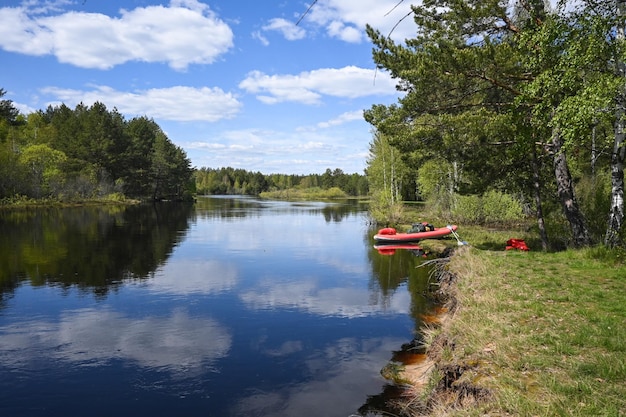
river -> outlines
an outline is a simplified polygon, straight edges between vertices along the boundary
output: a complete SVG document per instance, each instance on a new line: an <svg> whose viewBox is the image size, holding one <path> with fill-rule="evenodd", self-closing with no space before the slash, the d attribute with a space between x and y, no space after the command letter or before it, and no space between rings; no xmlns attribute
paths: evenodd
<svg viewBox="0 0 626 417"><path fill-rule="evenodd" d="M379 372L400 349L415 338L421 316L433 307L424 296L428 278L427 268L416 268L424 259L409 251L381 254L374 247L365 204L351 201L337 203L268 201L247 197L200 197L194 205L167 203L151 205L0 210L0 416L245 416L375 416L395 389Z"/></svg>

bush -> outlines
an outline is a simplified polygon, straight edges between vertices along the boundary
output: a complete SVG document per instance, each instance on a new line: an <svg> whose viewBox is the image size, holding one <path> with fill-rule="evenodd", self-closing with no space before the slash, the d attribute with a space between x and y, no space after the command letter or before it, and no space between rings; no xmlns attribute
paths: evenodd
<svg viewBox="0 0 626 417"><path fill-rule="evenodd" d="M518 222L524 218L522 204L512 196L495 190L491 190L481 196L475 195L462 196L457 194L456 201L452 209L452 216L459 222L471 224L493 224L514 223Z"/></svg>
<svg viewBox="0 0 626 417"><path fill-rule="evenodd" d="M393 202L391 198L384 192L378 192L372 196L370 204L369 213L374 224L389 226L397 225L402 219L404 211L404 206L402 202Z"/></svg>
<svg viewBox="0 0 626 417"><path fill-rule="evenodd" d="M127 200L126 196L122 193L118 192L108 194L104 199L107 201L116 202L123 202L127 201Z"/></svg>
<svg viewBox="0 0 626 417"><path fill-rule="evenodd" d="M607 215L610 211L611 203L611 183L610 172L600 172L596 177L586 176L582 177L576 186L576 193L580 207L584 214L588 229L594 242L599 242L603 241L607 227Z"/></svg>
<svg viewBox="0 0 626 417"><path fill-rule="evenodd" d="M482 224L484 220L482 201L481 197L477 195L469 195L465 196L461 195L456 195L454 199L455 201L451 209L451 214L458 222L474 224Z"/></svg>
<svg viewBox="0 0 626 417"><path fill-rule="evenodd" d="M482 196L483 204L483 214L487 223L494 221L498 223L506 223L517 222L523 218L523 208L519 200L510 195L493 190L491 190Z"/></svg>

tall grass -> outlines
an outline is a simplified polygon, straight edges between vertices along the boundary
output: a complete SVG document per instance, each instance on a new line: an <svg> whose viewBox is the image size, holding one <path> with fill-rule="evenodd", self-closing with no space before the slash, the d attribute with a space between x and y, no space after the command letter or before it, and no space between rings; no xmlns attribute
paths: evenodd
<svg viewBox="0 0 626 417"><path fill-rule="evenodd" d="M451 260L449 267L457 276L457 296L460 307L451 320L446 321L441 331L453 348L441 359L440 368L455 365L464 371L455 386L469 386L490 391L491 395L488 400L468 408L441 405L434 407L436 416L502 415L533 416L626 416L626 267L621 253L596 248L555 253L504 251L462 247Z"/></svg>

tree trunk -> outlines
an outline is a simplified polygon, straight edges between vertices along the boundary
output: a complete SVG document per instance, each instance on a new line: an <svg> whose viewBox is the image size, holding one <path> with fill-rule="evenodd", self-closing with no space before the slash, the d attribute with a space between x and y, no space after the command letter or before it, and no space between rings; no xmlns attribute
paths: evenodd
<svg viewBox="0 0 626 417"><path fill-rule="evenodd" d="M552 147L554 162L554 169L556 180L558 193L564 213L569 223L572 234L573 244L575 247L590 246L591 240L587 228L585 224L584 217L578 206L575 196L572 178L569 170L565 151L562 149L563 145L563 139L558 129L554 129L552 137Z"/></svg>
<svg viewBox="0 0 626 417"><path fill-rule="evenodd" d="M624 162L626 150L624 139L625 139L624 126L624 98L618 105L618 117L615 124L615 132L614 147L611 159L611 205L604 245L611 247L617 246L620 242L620 234L623 223L624 213Z"/></svg>
<svg viewBox="0 0 626 417"><path fill-rule="evenodd" d="M157 178L154 183L153 192L152 201L157 201L158 191L159 191L160 183L159 179Z"/></svg>
<svg viewBox="0 0 626 417"><path fill-rule="evenodd" d="M543 213L541 193L541 185L539 169L539 164L537 158L536 150L533 148L531 163L533 175L533 189L536 207L536 215L541 241L543 252L547 251L548 247L548 240Z"/></svg>
<svg viewBox="0 0 626 417"><path fill-rule="evenodd" d="M618 245L620 240L620 234L623 223L624 213L624 162L626 149L625 148L625 123L624 118L626 106L626 93L622 86L622 90L616 99L617 105L614 134L614 147L611 159L611 205L604 245L611 247ZM617 7L616 11L618 19L620 23L617 28L617 40L623 42L625 37L625 30L623 19L626 14L626 2L623 0L619 0L615 3ZM617 68L623 81L626 80L626 64L620 55L617 59Z"/></svg>

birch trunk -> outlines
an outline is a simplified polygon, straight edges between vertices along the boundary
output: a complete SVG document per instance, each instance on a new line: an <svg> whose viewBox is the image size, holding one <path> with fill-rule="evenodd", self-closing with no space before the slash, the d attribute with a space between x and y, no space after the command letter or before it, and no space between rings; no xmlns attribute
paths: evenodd
<svg viewBox="0 0 626 417"><path fill-rule="evenodd" d="M614 135L614 146L611 158L611 205L605 240L605 246L613 247L619 244L624 215L624 173L625 145L624 141L625 135L625 125L624 116L626 105L626 92L622 86L622 90L616 99L617 104ZM625 31L623 19L626 15L626 2L623 0L616 0L616 7L617 16L620 23L617 29L617 42L623 44L625 37ZM617 64L619 75L623 80L626 80L626 63L618 55Z"/></svg>
<svg viewBox="0 0 626 417"><path fill-rule="evenodd" d="M563 139L558 129L554 129L552 137L552 146L554 162L554 170L556 179L558 195L565 215L569 223L572 234L573 244L576 247L588 246L591 242L587 228L585 224L584 217L578 206L575 196L572 178L568 165L565 151L563 148Z"/></svg>

